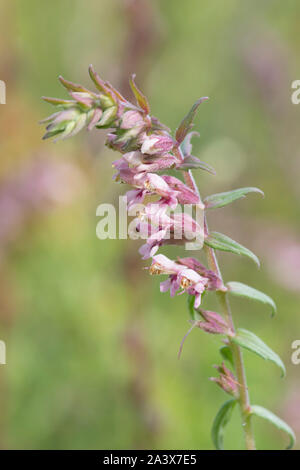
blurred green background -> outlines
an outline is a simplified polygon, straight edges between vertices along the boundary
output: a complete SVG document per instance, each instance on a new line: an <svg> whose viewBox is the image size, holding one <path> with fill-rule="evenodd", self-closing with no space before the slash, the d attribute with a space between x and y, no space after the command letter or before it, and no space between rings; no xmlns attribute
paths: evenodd
<svg viewBox="0 0 300 470"><path fill-rule="evenodd" d="M104 134L97 130L57 144L42 141L43 129L37 122L53 110L40 100L41 95L66 97L56 78L58 74L92 88L86 69L92 62L99 73L128 95L128 75L137 72L137 81L150 100L153 114L174 129L196 98L207 94L211 100L202 105L195 124L202 137L195 141L195 154L217 169L217 177L199 172L196 177L203 195L245 186L257 186L265 191L265 200L256 195L210 214L209 225L250 247L262 260L260 271L248 260L226 254L219 256L225 279L243 281L272 295L278 306L278 316L270 320L268 308L242 300L232 302L236 324L254 331L282 356L287 367L287 378L282 380L276 367L246 352L245 359L252 402L272 409L294 427L300 443L300 366L291 364L291 342L300 338L299 293L300 284L299 201L299 129L300 107L291 103L291 82L299 78L300 3L296 0L226 0L165 0L54 0L48 2L18 0L0 2L0 79L7 83L7 105L0 105L0 338L7 343L7 365L0 365L0 448L63 449L91 448L212 449L210 429L215 413L226 397L208 378L216 373L211 365L219 363L219 340L198 330L188 337L180 362L177 358L179 343L189 327L185 295L174 299L159 293L159 278L149 278L137 253L140 242L96 239L96 207L102 202L116 204L125 187L113 184L111 163L117 155L104 147ZM284 448L286 436L257 418L255 427L258 449ZM226 431L225 446L231 449L244 448L238 409ZM209 295L205 306L215 306Z"/></svg>

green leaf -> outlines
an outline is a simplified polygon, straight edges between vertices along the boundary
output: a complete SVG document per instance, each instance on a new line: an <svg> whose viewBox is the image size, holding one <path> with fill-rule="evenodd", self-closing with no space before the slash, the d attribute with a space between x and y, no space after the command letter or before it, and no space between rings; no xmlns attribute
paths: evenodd
<svg viewBox="0 0 300 470"><path fill-rule="evenodd" d="M223 443L224 429L229 421L234 407L236 403L236 399L230 399L223 404L219 410L214 420L211 433L213 442L217 450L223 450Z"/></svg>
<svg viewBox="0 0 300 470"><path fill-rule="evenodd" d="M254 405L252 406L251 407L251 414L255 415L267 420L277 427L279 429L287 433L290 438L290 443L287 449L291 449L294 446L296 439L294 432L291 427L280 418L270 411L258 405Z"/></svg>
<svg viewBox="0 0 300 470"><path fill-rule="evenodd" d="M225 235L217 232L211 232L205 240L205 244L215 249L223 251L230 252L240 255L246 256L252 259L259 267L260 263L256 255L248 249L233 240Z"/></svg>
<svg viewBox="0 0 300 470"><path fill-rule="evenodd" d="M194 307L195 300L195 296L193 295L188 295L187 297L188 309L190 316L193 321L202 319L200 312ZM202 301L205 294L205 292L203 292L202 297Z"/></svg>
<svg viewBox="0 0 300 470"><path fill-rule="evenodd" d="M229 293L233 295L238 296L249 298L269 305L272 309L273 316L276 312L276 305L272 298L260 291L254 288L242 283L238 282L230 282L226 284Z"/></svg>
<svg viewBox="0 0 300 470"><path fill-rule="evenodd" d="M253 333L247 330L241 328L237 330L236 335L232 337L232 341L242 347L255 353L259 356L266 360L268 360L276 364L280 368L282 372L282 376L284 376L286 371L283 363L280 357L270 348L257 336Z"/></svg>
<svg viewBox="0 0 300 470"><path fill-rule="evenodd" d="M215 175L216 173L213 167L200 160L197 157L190 155L186 157L185 157L182 163L178 168L179 169L185 170L190 169L201 169L207 171L212 174Z"/></svg>
<svg viewBox="0 0 300 470"><path fill-rule="evenodd" d="M226 345L223 345L219 350L220 353L224 360L228 361L234 368L234 363L232 351L230 347Z"/></svg>
<svg viewBox="0 0 300 470"><path fill-rule="evenodd" d="M61 106L65 108L74 106L74 101L55 98L50 97L42 96L42 99L48 103L49 103L56 106Z"/></svg>
<svg viewBox="0 0 300 470"><path fill-rule="evenodd" d="M243 198L249 193L252 192L260 193L263 197L265 195L261 190L255 187L247 187L229 191L216 194L206 197L204 201L207 209L218 208L222 207L238 199Z"/></svg>
<svg viewBox="0 0 300 470"><path fill-rule="evenodd" d="M148 114L150 113L150 107L148 101L146 97L139 89L136 85L134 79L135 79L135 75L132 75L132 77L129 82L134 95L138 104L145 113Z"/></svg>
<svg viewBox="0 0 300 470"><path fill-rule="evenodd" d="M199 105L204 101L208 99L208 97L202 97L196 101L188 113L184 118L176 131L175 137L178 144L181 144L192 127L194 118Z"/></svg>
<svg viewBox="0 0 300 470"><path fill-rule="evenodd" d="M195 297L194 295L188 295L187 300L188 304L188 308L190 315L193 320L195 319L195 313L194 309Z"/></svg>

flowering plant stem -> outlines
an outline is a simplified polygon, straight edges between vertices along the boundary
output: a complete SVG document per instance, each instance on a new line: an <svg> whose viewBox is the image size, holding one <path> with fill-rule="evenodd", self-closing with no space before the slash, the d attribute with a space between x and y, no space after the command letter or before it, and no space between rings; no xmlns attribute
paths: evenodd
<svg viewBox="0 0 300 470"><path fill-rule="evenodd" d="M240 387L239 402L245 438L246 450L256 450L255 443L251 420L251 410L244 363L241 347L231 341L231 337L228 337L228 345L232 352L234 360L236 374ZM227 293L218 290L216 293L224 316L226 319L233 333L235 333L235 329L230 304ZM205 244L204 250L209 268L213 271L222 279L222 275L217 258L217 256L214 249L206 245ZM198 194L199 198L201 198L199 190L195 181L191 169L183 173L187 185ZM207 221L205 217L204 224L206 233L209 233Z"/></svg>
<svg viewBox="0 0 300 470"><path fill-rule="evenodd" d="M70 94L72 101L53 98L43 98L58 110L43 121L47 125L44 139L53 137L57 140L72 137L84 128L91 130L95 128L108 130L106 146L122 154L121 158L112 163L117 172L113 180L127 184L133 188L126 193L127 209L130 216L134 215L134 239L138 235L146 241L138 250L144 259L152 259L152 263L148 268L150 275L164 275L168 278L160 284L160 292L170 291L172 298L177 293L186 293L192 326L184 337L179 350L180 355L185 338L196 327L207 333L221 336L223 344L219 351L223 360L221 365L215 366L220 376L210 378L231 398L222 405L215 418L212 428L212 439L217 449L223 449L223 432L235 405L239 402L247 450L255 450L251 419L255 415L268 421L287 434L290 438L289 449L293 446L295 439L294 431L280 418L265 408L250 403L241 348L245 348L260 357L276 364L284 376L286 368L279 356L252 332L241 328L235 329L228 298L229 294L254 300L270 307L276 313L276 305L268 295L250 286L234 281L224 284L215 251L219 250L245 256L251 259L259 266L259 260L253 252L222 233L209 232L206 217L206 211L227 205L251 192L263 194L261 190L254 187L239 188L234 190L207 196L203 201L190 169L204 170L214 174L213 168L192 155L191 137L198 133L190 132L197 109L206 98L198 99L180 124L173 137L170 130L155 117L150 114L150 107L146 96L140 91L132 77L130 86L136 99L136 105L129 102L108 82L102 80L91 65L88 72L97 89L97 94L80 85L59 77L62 84ZM184 245L189 249L198 249L203 247L207 258L208 267L192 256L173 260L157 252L166 245ZM221 306L222 314L202 309L202 296L209 291L215 291ZM201 213L201 220L195 219L188 213L174 211L186 206L192 206L197 214ZM185 182L169 174L162 174L169 169L182 175ZM225 361L235 370L236 377L226 365ZM189 244L193 239L192 248Z"/></svg>
<svg viewBox="0 0 300 470"><path fill-rule="evenodd" d="M240 394L239 401L245 437L246 448L249 450L255 450L255 443L251 420L251 411L245 370L241 348L229 339L229 344L233 354L237 378L240 385ZM228 319L232 326L233 331L235 331L229 301L226 293L219 292L218 295L224 316ZM215 257L214 250L210 248L206 251L211 251L208 258L211 256Z"/></svg>

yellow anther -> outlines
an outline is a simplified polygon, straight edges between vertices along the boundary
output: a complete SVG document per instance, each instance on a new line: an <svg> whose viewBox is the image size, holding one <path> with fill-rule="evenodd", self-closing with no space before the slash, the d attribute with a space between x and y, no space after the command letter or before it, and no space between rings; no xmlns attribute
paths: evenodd
<svg viewBox="0 0 300 470"><path fill-rule="evenodd" d="M162 273L161 266L156 263L150 266L149 271L150 275L158 275Z"/></svg>
<svg viewBox="0 0 300 470"><path fill-rule="evenodd" d="M192 284L190 280L184 277L182 277L181 280L180 284L183 289L186 289L192 285L190 284Z"/></svg>

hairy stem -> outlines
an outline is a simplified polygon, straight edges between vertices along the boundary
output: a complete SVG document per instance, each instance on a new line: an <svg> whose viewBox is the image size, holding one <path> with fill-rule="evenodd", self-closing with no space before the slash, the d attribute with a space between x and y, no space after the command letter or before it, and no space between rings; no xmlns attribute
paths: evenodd
<svg viewBox="0 0 300 470"><path fill-rule="evenodd" d="M245 370L241 348L237 344L233 343L230 337L228 339L228 344L231 349L234 358L235 370L239 384L239 402L247 450L255 450L255 443L252 426L250 410L251 410L248 390ZM228 297L226 292L219 291L217 294L222 310L222 312L233 332L235 332L235 329L230 306ZM206 254L209 267L212 270L222 279L222 276L215 251L214 249L205 245L204 248ZM185 183L198 194L200 199L200 193L192 174L191 170L184 172ZM206 235L209 233L206 218L204 218L204 232Z"/></svg>

